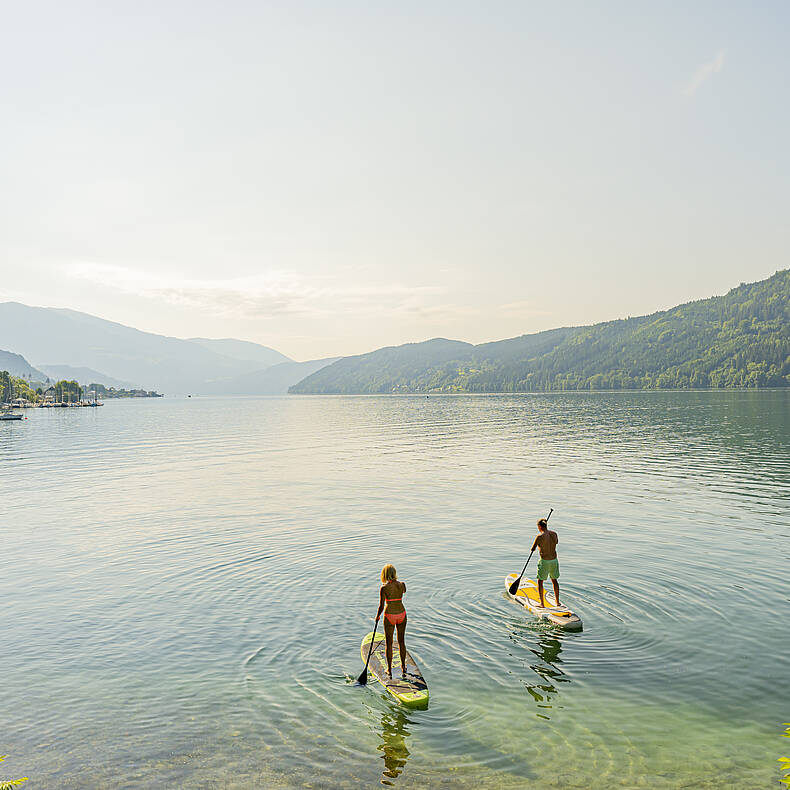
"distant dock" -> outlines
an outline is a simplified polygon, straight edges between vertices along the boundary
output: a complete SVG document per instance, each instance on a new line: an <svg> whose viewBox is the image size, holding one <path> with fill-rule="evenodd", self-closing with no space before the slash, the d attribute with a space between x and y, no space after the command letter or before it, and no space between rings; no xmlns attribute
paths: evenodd
<svg viewBox="0 0 790 790"><path fill-rule="evenodd" d="M77 408L88 407L93 408L103 406L103 402L99 401L87 401L83 400L70 402L66 401L55 401L49 400L37 403L21 399L17 399L10 403L0 404L0 413L6 413L12 410L38 408Z"/></svg>

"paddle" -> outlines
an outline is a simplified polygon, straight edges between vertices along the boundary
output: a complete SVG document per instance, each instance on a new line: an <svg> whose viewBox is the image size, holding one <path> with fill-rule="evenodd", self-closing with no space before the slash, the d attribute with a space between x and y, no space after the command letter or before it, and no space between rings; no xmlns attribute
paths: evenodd
<svg viewBox="0 0 790 790"><path fill-rule="evenodd" d="M510 595L516 595L519 588L520 582L523 575L526 570L528 564L535 549L534 550L534 546L523 569L521 573L515 581L510 585L509 590ZM545 519L547 523L550 517L553 512L553 508L550 508L549 513Z"/></svg>
<svg viewBox="0 0 790 790"><path fill-rule="evenodd" d="M366 685L367 681L367 671L375 640L376 629L378 624L380 615L376 619L373 631L373 638L371 639L370 646L364 669L358 678L357 683L361 685Z"/></svg>

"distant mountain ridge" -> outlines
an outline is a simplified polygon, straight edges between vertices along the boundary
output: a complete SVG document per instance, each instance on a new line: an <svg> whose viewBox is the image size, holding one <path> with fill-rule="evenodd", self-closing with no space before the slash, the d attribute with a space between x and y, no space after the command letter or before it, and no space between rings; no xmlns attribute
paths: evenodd
<svg viewBox="0 0 790 790"><path fill-rule="evenodd" d="M42 371L33 367L22 355L8 351L0 350L0 371L6 371L11 375L16 377L30 379L34 381L44 381L47 377Z"/></svg>
<svg viewBox="0 0 790 790"><path fill-rule="evenodd" d="M782 270L766 280L738 286L725 295L683 304L654 314L579 327L567 327L475 346L441 339L383 349L343 359L315 373L290 388L290 393L340 394L414 392L488 392L735 387L790 387L790 270Z"/></svg>
<svg viewBox="0 0 790 790"><path fill-rule="evenodd" d="M0 343L29 360L47 360L54 364L103 371L105 376L140 387L172 394L200 391L207 382L222 379L232 380L236 377L255 372L289 359L273 349L244 341L192 341L142 331L80 312L64 309L33 307L13 302L0 303ZM258 355L252 359L240 359L215 350L223 346L233 354L243 347L244 353ZM269 362L260 362L264 356Z"/></svg>
<svg viewBox="0 0 790 790"><path fill-rule="evenodd" d="M134 386L131 382L119 380L87 367L78 367L67 365L55 365L43 364L38 366L41 371L54 381L64 380L71 381L77 381L81 384L86 385L96 383L109 387L113 387L117 389L130 389Z"/></svg>
<svg viewBox="0 0 790 790"><path fill-rule="evenodd" d="M189 342L195 343L215 352L236 360L249 363L256 366L256 369L261 369L282 363L295 361L285 355L271 348L253 342L234 339L223 339L189 338Z"/></svg>
<svg viewBox="0 0 790 790"><path fill-rule="evenodd" d="M288 361L260 370L238 376L231 379L218 380L206 383L200 390L200 394L265 395L283 395L287 393L289 388L311 374L331 364L340 358L329 358L302 362Z"/></svg>

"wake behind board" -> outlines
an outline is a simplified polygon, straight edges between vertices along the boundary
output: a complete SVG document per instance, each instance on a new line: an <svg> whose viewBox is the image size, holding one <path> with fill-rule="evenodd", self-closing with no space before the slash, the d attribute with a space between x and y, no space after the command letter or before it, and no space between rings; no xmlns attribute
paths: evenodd
<svg viewBox="0 0 790 790"><path fill-rule="evenodd" d="M378 632L371 632L365 636L361 644L361 659L366 662L371 640L374 644L368 668L375 679L394 697L403 705L414 708L427 708L429 699L428 687L420 669L408 651L406 663L407 676L404 680L400 678L401 670L397 639L393 640L393 669L394 679L388 676L386 666L386 649L385 634Z"/></svg>
<svg viewBox="0 0 790 790"><path fill-rule="evenodd" d="M552 586L550 581L544 582L544 601L548 606L540 606L540 599L536 582L530 579L523 579L515 595L510 594L509 587L517 578L517 574L510 574L505 579L505 585L508 596L539 618L547 620L558 626L568 630L582 630L583 626L581 618L564 605L556 606Z"/></svg>

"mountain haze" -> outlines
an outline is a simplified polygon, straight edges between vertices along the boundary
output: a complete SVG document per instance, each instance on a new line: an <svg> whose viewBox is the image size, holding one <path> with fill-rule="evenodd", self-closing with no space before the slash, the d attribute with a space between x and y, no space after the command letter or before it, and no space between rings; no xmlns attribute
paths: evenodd
<svg viewBox="0 0 790 790"><path fill-rule="evenodd" d="M289 357L271 348L253 342L234 339L223 339L189 338L189 342L195 343L215 352L236 360L247 363L253 368L261 369L285 362L294 362Z"/></svg>
<svg viewBox="0 0 790 790"><path fill-rule="evenodd" d="M341 360L317 372L291 388L291 393L485 392L627 389L790 386L790 270L784 270L765 280L732 289L727 295L692 302L650 315L606 322L590 326L563 328L475 346L439 340L384 349Z"/></svg>
<svg viewBox="0 0 790 790"><path fill-rule="evenodd" d="M311 374L333 363L339 358L331 358L301 362L289 361L229 379L208 382L199 390L199 394L238 395L284 395L288 393L289 388Z"/></svg>
<svg viewBox="0 0 790 790"><path fill-rule="evenodd" d="M117 389L130 389L134 386L131 382L119 380L87 367L78 367L67 365L55 365L43 364L38 367L51 379L55 381L63 380L76 381L84 385L95 383L101 384L108 388L113 387Z"/></svg>
<svg viewBox="0 0 790 790"><path fill-rule="evenodd" d="M46 360L51 364L90 368L118 380L131 382L135 386L167 393L183 393L199 390L206 381L243 375L263 366L258 363L236 359L191 341L142 331L73 310L33 307L13 302L0 303L0 339L3 345L28 359Z"/></svg>
<svg viewBox="0 0 790 790"><path fill-rule="evenodd" d="M8 351L0 350L0 371L6 371L12 376L29 379L36 381L44 381L47 377L42 371L37 369L30 365L22 355Z"/></svg>

